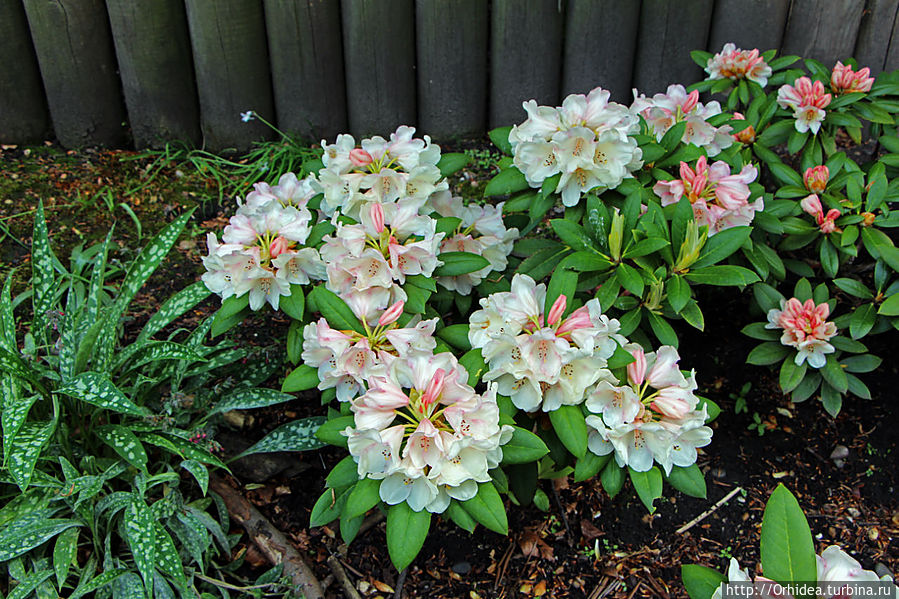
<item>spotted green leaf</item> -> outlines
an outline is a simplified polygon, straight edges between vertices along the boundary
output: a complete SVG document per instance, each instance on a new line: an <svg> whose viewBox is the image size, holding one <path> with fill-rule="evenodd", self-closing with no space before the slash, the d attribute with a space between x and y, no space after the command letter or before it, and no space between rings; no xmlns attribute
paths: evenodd
<svg viewBox="0 0 899 599"><path fill-rule="evenodd" d="M34 330L42 330L47 312L52 309L55 291L54 255L50 247L49 236L42 201L39 201L34 220L32 244L32 283L33 293L32 298L33 312L35 320Z"/></svg>
<svg viewBox="0 0 899 599"><path fill-rule="evenodd" d="M169 529L177 536L181 544L195 560L198 564L203 565L203 556L210 547L212 542L209 534L205 526L191 514L185 512L179 511L175 513L175 517L168 520Z"/></svg>
<svg viewBox="0 0 899 599"><path fill-rule="evenodd" d="M233 410L243 410L270 406L296 399L291 395L271 389L261 388L243 388L233 391L227 395L212 408L210 414L225 412Z"/></svg>
<svg viewBox="0 0 899 599"><path fill-rule="evenodd" d="M109 245L113 234L113 228L108 233L95 259L94 267L92 271L89 289L85 302L84 315L81 326L86 328L93 325L97 320L98 313L105 280L106 268Z"/></svg>
<svg viewBox="0 0 899 599"><path fill-rule="evenodd" d="M0 417L2 423L4 464L10 455L13 441L26 420L31 407L37 399L37 395L15 401L10 398L17 392L13 390L17 383L10 377L3 377L0 381L0 389L6 397L6 402Z"/></svg>
<svg viewBox="0 0 899 599"><path fill-rule="evenodd" d="M183 360L189 362L205 362L209 360L200 356L196 351L189 347L181 344L169 341L150 341L135 351L128 364L128 369L134 369L151 362L166 360Z"/></svg>
<svg viewBox="0 0 899 599"><path fill-rule="evenodd" d="M279 427L236 457L241 457L252 454L285 451L306 451L323 447L325 444L315 437L315 432L325 421L326 417L308 417L288 423Z"/></svg>
<svg viewBox="0 0 899 599"><path fill-rule="evenodd" d="M62 587L68 576L68 572L71 565L75 564L79 534L79 528L73 527L64 531L58 536L54 547L53 556L53 566L56 576L58 589Z"/></svg>
<svg viewBox="0 0 899 599"><path fill-rule="evenodd" d="M47 511L41 510L29 514L13 522L0 532L0 562L6 562L44 543L64 531L70 528L81 526L78 521L70 519L51 518L47 517Z"/></svg>
<svg viewBox="0 0 899 599"><path fill-rule="evenodd" d="M95 372L86 372L79 375L57 391L96 406L121 413L138 416L144 415L146 410L136 405L115 386L105 375Z"/></svg>
<svg viewBox="0 0 899 599"><path fill-rule="evenodd" d="M17 347L15 335L15 323L13 313L11 294L11 287L14 270L8 274L0 294L0 346L10 351L15 351Z"/></svg>
<svg viewBox="0 0 899 599"><path fill-rule="evenodd" d="M152 434L140 435L144 441L167 450L186 459L193 459L205 464L208 464L228 470L224 463L208 451L196 444L182 437L172 434L160 435Z"/></svg>
<svg viewBox="0 0 899 599"><path fill-rule="evenodd" d="M203 495L207 493L209 477L209 472L205 465L196 460L189 459L181 462L181 467L191 473L196 480L202 491Z"/></svg>
<svg viewBox="0 0 899 599"><path fill-rule="evenodd" d="M117 425L104 425L96 429L96 434L102 441L108 445L125 460L139 469L144 470L148 461L148 458L141 442L133 432L125 426Z"/></svg>
<svg viewBox="0 0 899 599"><path fill-rule="evenodd" d="M54 432L56 427L56 420L48 422L24 424L19 430L12 443L7 461L7 467L14 480L21 490L25 490L30 484L35 464L43 448Z"/></svg>
<svg viewBox="0 0 899 599"><path fill-rule="evenodd" d="M203 281L198 281L180 291L165 301L159 309L147 322L138 337L137 342L146 341L169 324L208 297L211 293Z"/></svg>
<svg viewBox="0 0 899 599"><path fill-rule="evenodd" d="M149 508L141 497L132 497L132 501L127 511L123 522L126 539L131 550L135 564L143 579L145 588L148 596L152 596L153 580L153 571L155 567L156 553L156 523ZM135 437L135 442L139 443Z"/></svg>
<svg viewBox="0 0 899 599"><path fill-rule="evenodd" d="M172 538L166 530L163 525L157 522L155 525L156 549L156 566L163 572L170 576L181 584L186 586L186 580L182 562L180 556Z"/></svg>
<svg viewBox="0 0 899 599"><path fill-rule="evenodd" d="M141 578L134 572L127 572L115 580L112 584L112 599L145 599L152 596L144 593L144 586L141 582Z"/></svg>
<svg viewBox="0 0 899 599"><path fill-rule="evenodd" d="M16 354L0 347L0 371L19 378L34 384L39 381L39 377L33 369L19 358Z"/></svg>
<svg viewBox="0 0 899 599"><path fill-rule="evenodd" d="M85 582L87 578L82 579L69 599L77 599L104 587L129 573L126 569L114 569L112 570L107 570Z"/></svg>
<svg viewBox="0 0 899 599"><path fill-rule="evenodd" d="M8 594L7 599L24 599L29 596L43 583L53 575L53 570L39 570L29 574L19 581L16 587Z"/></svg>

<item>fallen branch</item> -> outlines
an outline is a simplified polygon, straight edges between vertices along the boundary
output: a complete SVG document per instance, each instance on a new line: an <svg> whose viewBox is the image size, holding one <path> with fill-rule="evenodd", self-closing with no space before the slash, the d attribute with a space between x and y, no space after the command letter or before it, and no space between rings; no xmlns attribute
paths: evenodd
<svg viewBox="0 0 899 599"><path fill-rule="evenodd" d="M212 476L208 487L221 496L231 517L241 525L258 548L274 565L283 564L285 573L299 592L307 599L324 599L323 591L319 582L301 555L288 541L282 532L276 528L253 506L239 492L218 476Z"/></svg>
<svg viewBox="0 0 899 599"><path fill-rule="evenodd" d="M340 584L347 599L361 599L361 597L355 588L347 575L345 570L338 559L335 555L330 555L327 560L327 563L331 570L335 578Z"/></svg>
<svg viewBox="0 0 899 599"><path fill-rule="evenodd" d="M742 487L737 486L710 508L689 522L677 529L675 533L679 534L685 532L694 526L719 509L723 505L739 492L743 491Z"/></svg>

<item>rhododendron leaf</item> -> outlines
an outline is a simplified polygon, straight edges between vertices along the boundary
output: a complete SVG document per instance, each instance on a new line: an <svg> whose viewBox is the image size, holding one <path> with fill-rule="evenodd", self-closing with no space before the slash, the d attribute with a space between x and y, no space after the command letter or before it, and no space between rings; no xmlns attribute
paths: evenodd
<svg viewBox="0 0 899 599"><path fill-rule="evenodd" d="M236 389L226 395L217 403L213 406L208 415L235 410L244 410L270 406L293 400L294 396L271 389L250 387Z"/></svg>
<svg viewBox="0 0 899 599"><path fill-rule="evenodd" d="M855 373L861 373L870 372L878 368L882 364L882 359L877 356L869 354L864 354L856 356L852 356L842 359L841 363L844 367L846 372Z"/></svg>
<svg viewBox="0 0 899 599"><path fill-rule="evenodd" d="M798 366L796 365L794 360L783 360L779 375L779 382L781 389L784 394L791 392L800 384L805 376L807 369L807 363L805 362Z"/></svg>
<svg viewBox="0 0 899 599"><path fill-rule="evenodd" d="M321 313L332 328L339 330L353 330L361 334L365 333L364 329L358 319L348 305L338 296L320 284L314 288L309 295L314 300L317 311Z"/></svg>
<svg viewBox="0 0 899 599"><path fill-rule="evenodd" d="M642 159L645 163L650 164L655 162L667 154L667 150L660 144L650 140L649 142L640 146L642 151Z"/></svg>
<svg viewBox="0 0 899 599"><path fill-rule="evenodd" d="M436 165L443 177L447 177L455 173L460 170L471 162L471 158L467 155L463 153L444 153L441 156Z"/></svg>
<svg viewBox="0 0 899 599"><path fill-rule="evenodd" d="M763 516L761 531L760 547L762 570L764 576L782 584L799 581L817 581L817 570L813 539L806 519L796 499L785 486L779 484L769 498Z"/></svg>
<svg viewBox="0 0 899 599"><path fill-rule="evenodd" d="M701 156L705 155L705 151L701 147L691 144L682 146L673 153L656 163L656 167L661 168L666 168L672 166L678 165L682 162L692 162Z"/></svg>
<svg viewBox="0 0 899 599"><path fill-rule="evenodd" d="M246 455L287 451L307 451L323 447L326 440L319 437L318 430L325 425L333 421L325 422L325 416L315 416L300 419L281 425L250 447L233 458L237 459Z"/></svg>
<svg viewBox="0 0 899 599"><path fill-rule="evenodd" d="M721 408L713 401L705 397L697 396L699 401L697 404L696 409L701 411L703 407L706 409L707 417L705 421L706 424L715 420L721 412Z"/></svg>
<svg viewBox="0 0 899 599"><path fill-rule="evenodd" d="M707 66L708 62L713 56L712 52L708 52L699 50L694 50L690 52L691 59L704 70Z"/></svg>
<svg viewBox="0 0 899 599"><path fill-rule="evenodd" d="M663 484L663 477L658 467L654 466L646 472L637 471L628 467L629 476L638 496L651 515L655 512L654 501L662 496Z"/></svg>
<svg viewBox="0 0 899 599"><path fill-rule="evenodd" d="M297 320L292 320L288 330L286 342L287 355L290 362L296 365L301 359L301 354L303 350L303 323Z"/></svg>
<svg viewBox="0 0 899 599"><path fill-rule="evenodd" d="M625 263L620 263L616 269L616 276L622 287L638 298L642 297L644 286L643 278L637 270Z"/></svg>
<svg viewBox="0 0 899 599"><path fill-rule="evenodd" d="M443 252L438 255L439 260L444 263L433 271L434 276L457 276L477 271L490 266L489 261L482 256L469 252Z"/></svg>
<svg viewBox="0 0 899 599"><path fill-rule="evenodd" d="M619 333L625 336L630 335L641 323L643 312L642 308L639 306L625 313L619 317L620 327Z"/></svg>
<svg viewBox="0 0 899 599"><path fill-rule="evenodd" d="M341 434L347 427L354 427L354 418L351 414L350 416L342 416L330 419L322 424L315 432L315 437L325 443L346 448L347 446L347 437Z"/></svg>
<svg viewBox="0 0 899 599"><path fill-rule="evenodd" d="M290 287L291 294L280 298L279 306L280 310L295 320L302 321L304 312L305 302L305 297L302 284L291 284Z"/></svg>
<svg viewBox="0 0 899 599"><path fill-rule="evenodd" d="M468 373L468 384L473 387L479 381L481 376L486 373L488 369L479 348L475 348L467 352L459 359L459 363L463 366Z"/></svg>
<svg viewBox="0 0 899 599"><path fill-rule="evenodd" d="M215 337L228 330L239 323L250 313L249 306L249 294L245 294L239 297L229 297L223 301L213 320L211 331L211 335Z"/></svg>
<svg viewBox="0 0 899 599"><path fill-rule="evenodd" d="M681 142L687 125L687 121L681 121L672 126L664 135L659 143L670 153L674 151Z"/></svg>
<svg viewBox="0 0 899 599"><path fill-rule="evenodd" d="M538 251L521 262L517 270L517 273L526 274L536 281L540 281L552 272L552 271L571 251L566 247L563 246L559 248L546 248Z"/></svg>
<svg viewBox="0 0 899 599"><path fill-rule="evenodd" d="M352 456L346 456L332 468L331 472L326 476L326 485L330 488L341 490L347 488L356 483L359 479L356 463Z"/></svg>
<svg viewBox="0 0 899 599"><path fill-rule="evenodd" d="M488 197L509 195L516 192L528 189L529 185L523 173L517 167L511 166L501 171L488 182L484 190L484 195Z"/></svg>
<svg viewBox="0 0 899 599"><path fill-rule="evenodd" d="M741 333L755 339L766 341L775 341L779 339L781 335L777 330L769 329L765 327L765 323L757 322L745 326L741 331Z"/></svg>
<svg viewBox="0 0 899 599"><path fill-rule="evenodd" d="M607 368L612 369L622 368L635 361L634 355L620 346L618 346L611 357L607 360Z"/></svg>
<svg viewBox="0 0 899 599"><path fill-rule="evenodd" d="M715 592L720 588L721 584L727 582L727 577L714 569L705 566L693 564L686 564L681 566L681 577L685 588L690 598L691 599L711 599Z"/></svg>
<svg viewBox="0 0 899 599"><path fill-rule="evenodd" d="M553 219L549 221L554 231L562 241L575 251L584 251L594 249L594 243L585 230L579 225L566 219Z"/></svg>
<svg viewBox="0 0 899 599"><path fill-rule="evenodd" d="M436 228L435 230L437 233L444 232L446 237L450 237L458 228L462 224L462 219L457 217L442 217L436 219Z"/></svg>
<svg viewBox="0 0 899 599"><path fill-rule="evenodd" d="M424 314L427 307L427 302L431 295L430 291L414 285L408 285L404 287L407 297L404 307L404 312L411 314ZM437 275L436 270L434 275Z"/></svg>
<svg viewBox="0 0 899 599"><path fill-rule="evenodd" d="M696 301L691 298L685 307L681 310L680 314L688 324L701 331L704 330L704 316Z"/></svg>
<svg viewBox="0 0 899 599"><path fill-rule="evenodd" d="M404 570L414 559L420 551L427 536L431 521L431 513L426 510L422 510L418 512L413 511L405 501L390 507L387 515L386 534L387 546L391 561L398 571Z"/></svg>
<svg viewBox="0 0 899 599"><path fill-rule="evenodd" d="M823 378L816 372L812 373L808 373L802 381L792 393L791 397L791 401L795 403L799 403L808 399L818 388Z"/></svg>
<svg viewBox="0 0 899 599"><path fill-rule="evenodd" d="M545 303L544 308L544 314L549 314L554 303L562 294L567 298L567 304L563 316L569 314L573 308L573 300L577 289L578 277L577 273L563 268L556 268L551 277L546 289Z"/></svg>
<svg viewBox="0 0 899 599"><path fill-rule="evenodd" d="M538 192L533 190L527 190L517 194L503 204L503 212L504 214L528 211L538 196Z"/></svg>
<svg viewBox="0 0 899 599"><path fill-rule="evenodd" d="M765 283L756 283L752 288L754 298L762 311L766 313L772 309L779 309L781 301L785 299L783 295L775 288Z"/></svg>
<svg viewBox="0 0 899 599"><path fill-rule="evenodd" d="M595 298L599 301L602 312L607 312L609 307L613 305L618 296L620 289L620 284L615 276L609 276L600 286L596 293Z"/></svg>
<svg viewBox="0 0 899 599"><path fill-rule="evenodd" d="M704 499L707 497L707 488L705 479L698 465L695 463L687 467L673 466L671 472L665 478L671 486L689 496Z"/></svg>
<svg viewBox="0 0 899 599"><path fill-rule="evenodd" d="M589 451L588 451L583 458L578 459L575 464L574 479L575 482L582 482L593 477L601 471L612 457L611 453L603 456L599 456Z"/></svg>
<svg viewBox="0 0 899 599"><path fill-rule="evenodd" d="M871 399L871 393L867 386L857 377L852 374L847 374L847 378L849 385L849 393L850 393L860 398L868 400Z"/></svg>
<svg viewBox="0 0 899 599"><path fill-rule="evenodd" d="M512 129L511 125L493 129L487 133L490 139L497 147L500 151L509 156L513 154L511 144L509 141L509 135Z"/></svg>
<svg viewBox="0 0 899 599"><path fill-rule="evenodd" d="M351 491L343 510L342 517L353 518L364 514L380 502L379 488L382 481L368 478L363 478L357 482Z"/></svg>
<svg viewBox="0 0 899 599"><path fill-rule="evenodd" d="M509 442L501 446L503 456L502 461L503 464L519 464L538 461L538 460L549 453L549 449L540 437L529 431L516 426L513 429L513 433Z"/></svg>
<svg viewBox="0 0 899 599"><path fill-rule="evenodd" d="M819 255L822 268L828 277L834 277L838 271L839 265L839 259L836 249L830 241L829 239L824 239L821 244L819 252Z"/></svg>
<svg viewBox="0 0 899 599"><path fill-rule="evenodd" d="M842 404L842 394L825 380L822 384L820 398L823 406L826 412L835 418L840 412ZM847 378L847 388L848 386L848 376Z"/></svg>
<svg viewBox="0 0 899 599"><path fill-rule="evenodd" d="M577 251L567 255L558 265L558 269L567 269L579 272L591 272L604 271L610 269L612 265L611 261L594 251Z"/></svg>
<svg viewBox="0 0 899 599"><path fill-rule="evenodd" d="M434 332L436 336L455 348L462 351L467 351L471 349L471 345L468 336L470 326L466 323L447 326Z"/></svg>
<svg viewBox="0 0 899 599"><path fill-rule="evenodd" d="M614 498L620 491L625 481L625 471L614 459L609 461L605 468L601 471L600 478L603 488L610 498Z"/></svg>
<svg viewBox="0 0 899 599"><path fill-rule="evenodd" d="M678 339L674 330L668 322L661 316L647 309L647 316L651 328L656 338L660 341L662 345L670 345L678 348Z"/></svg>
<svg viewBox="0 0 899 599"><path fill-rule="evenodd" d="M689 281L705 284L721 286L743 286L751 284L760 280L757 274L748 269L738 266L724 265L708 266L701 269L693 270L684 275Z"/></svg>
<svg viewBox="0 0 899 599"><path fill-rule="evenodd" d="M579 458L583 457L587 450L588 431L584 416L579 406L563 405L548 414L554 430L559 439L572 454Z"/></svg>
<svg viewBox="0 0 899 599"><path fill-rule="evenodd" d="M746 244L749 239L752 232L752 227L746 226L739 226L726 229L709 238L702 250L696 262L691 265L691 269L698 269L714 265L731 255Z"/></svg>
<svg viewBox="0 0 899 599"><path fill-rule="evenodd" d="M747 358L747 363L761 366L774 364L779 362L789 355L791 360L794 352L793 348L783 345L779 342L765 342L753 348Z"/></svg>
<svg viewBox="0 0 899 599"><path fill-rule="evenodd" d="M850 321L850 334L853 339L858 339L863 337L868 334L875 324L876 320L876 310L873 304L868 303L858 306L852 314Z"/></svg>
<svg viewBox="0 0 899 599"><path fill-rule="evenodd" d="M458 502L454 499L447 508L445 515L451 519L456 525L470 533L473 533L478 523L461 507Z"/></svg>
<svg viewBox="0 0 899 599"><path fill-rule="evenodd" d="M324 221L316 224L311 229L305 245L308 247L314 247L320 242L324 236L332 234L336 231L336 227L329 221Z"/></svg>
<svg viewBox="0 0 899 599"><path fill-rule="evenodd" d="M348 544L352 542L358 533L365 516L358 516L351 518L346 516L346 514L342 514L340 518L340 529L341 537L344 543Z"/></svg>
<svg viewBox="0 0 899 599"><path fill-rule="evenodd" d="M823 368L819 369L826 382L841 393L845 393L848 389L848 383L845 372L833 354L829 354Z"/></svg>
<svg viewBox="0 0 899 599"><path fill-rule="evenodd" d="M325 525L339 518L342 510L352 489L347 489L342 492L330 488L325 490L313 506L310 516L310 527L315 527Z"/></svg>
<svg viewBox="0 0 899 599"><path fill-rule="evenodd" d="M502 500L492 482L478 483L478 493L472 498L460 504L467 513L488 529L503 535L508 535L508 520Z"/></svg>
<svg viewBox="0 0 899 599"><path fill-rule="evenodd" d="M286 393L291 392L303 391L314 388L319 384L318 370L305 364L299 364L284 380L281 387L281 391Z"/></svg>

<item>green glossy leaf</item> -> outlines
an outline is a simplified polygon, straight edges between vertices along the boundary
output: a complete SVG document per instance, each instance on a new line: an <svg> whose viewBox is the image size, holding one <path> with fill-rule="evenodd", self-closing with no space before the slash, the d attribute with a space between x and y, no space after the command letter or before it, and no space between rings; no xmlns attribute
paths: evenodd
<svg viewBox="0 0 899 599"><path fill-rule="evenodd" d="M585 230L578 224L566 219L552 219L549 222L554 231L562 241L572 249L576 251L589 251L594 249L594 243Z"/></svg>
<svg viewBox="0 0 899 599"><path fill-rule="evenodd" d="M763 516L760 545L762 569L766 577L783 584L798 581L817 581L816 560L813 539L806 519L796 499L783 485L779 484L769 498Z"/></svg>
<svg viewBox="0 0 899 599"><path fill-rule="evenodd" d="M416 512L411 509L405 501L390 507L387 517L386 534L387 546L391 561L397 570L401 571L411 564L420 551L423 545L430 527L431 515L427 510Z"/></svg>
<svg viewBox="0 0 899 599"><path fill-rule="evenodd" d="M448 276L457 276L466 274L477 271L490 266L489 260L480 255L468 252L443 252L438 255L438 259L444 263L435 269L433 273L435 277Z"/></svg>
<svg viewBox="0 0 899 599"><path fill-rule="evenodd" d="M860 355L847 357L842 359L841 362L846 372L855 373L864 373L876 370L882 364L882 359L877 356L869 354L862 354Z"/></svg>
<svg viewBox="0 0 899 599"><path fill-rule="evenodd" d="M363 478L358 481L352 489L342 512L342 517L353 518L364 514L377 505L380 501L379 489L382 481L368 478Z"/></svg>
<svg viewBox="0 0 899 599"><path fill-rule="evenodd" d="M673 487L689 496L704 499L707 497L707 489L705 479L699 467L695 463L687 467L673 466L670 474L666 477L669 484Z"/></svg>
<svg viewBox="0 0 899 599"><path fill-rule="evenodd" d="M119 425L104 425L97 428L95 432L98 438L108 445L125 460L139 469L144 470L148 461L148 457L144 448L141 442L133 432L127 427Z"/></svg>
<svg viewBox="0 0 899 599"><path fill-rule="evenodd" d="M510 166L500 172L488 182L484 190L484 195L488 197L497 196L509 195L513 193L527 189L530 187L524 175L515 166Z"/></svg>
<svg viewBox="0 0 899 599"><path fill-rule="evenodd" d="M303 391L315 388L319 383L318 370L305 364L300 364L293 370L288 375L283 382L281 388L281 392L294 392Z"/></svg>
<svg viewBox="0 0 899 599"><path fill-rule="evenodd" d="M48 518L45 511L30 514L10 524L0 532L0 562L6 562L15 558L46 542L69 528L82 526L79 521L68 519Z"/></svg>
<svg viewBox="0 0 899 599"><path fill-rule="evenodd" d="M637 270L625 263L620 263L616 269L616 276L618 281L622 287L638 298L642 298L644 287L644 281Z"/></svg>
<svg viewBox="0 0 899 599"><path fill-rule="evenodd" d="M356 316L345 302L335 294L321 285L314 287L309 296L310 301L314 301L316 308L325 318L331 327L340 330L353 330L361 334L365 333L364 329Z"/></svg>
<svg viewBox="0 0 899 599"><path fill-rule="evenodd" d="M305 298L303 286L299 284L290 284L290 296L281 297L279 301L279 309L290 317L295 320L302 321L305 307Z"/></svg>
<svg viewBox="0 0 899 599"><path fill-rule="evenodd" d="M629 476L639 498L650 513L655 513L654 501L662 496L663 482L662 475L658 467L654 466L646 472L640 472L628 467Z"/></svg>
<svg viewBox="0 0 899 599"><path fill-rule="evenodd" d="M721 584L727 582L727 577L717 571L705 566L693 564L685 564L681 566L681 577L685 588L690 598L691 599L711 599L714 594L721 586Z"/></svg>
<svg viewBox="0 0 899 599"><path fill-rule="evenodd" d="M783 393L789 393L796 389L805 377L807 369L807 363L805 362L798 366L796 365L794 360L787 359L782 362L779 377L779 383Z"/></svg>
<svg viewBox="0 0 899 599"><path fill-rule="evenodd" d="M757 274L748 269L739 266L721 265L716 265L690 271L685 276L689 281L704 284L720 286L745 286L756 282L760 280Z"/></svg>
<svg viewBox="0 0 899 599"><path fill-rule="evenodd" d="M714 265L731 255L744 245L748 241L749 237L752 232L752 227L746 226L740 226L723 230L708 239L702 250L698 259L690 268L694 270Z"/></svg>
<svg viewBox="0 0 899 599"><path fill-rule="evenodd" d="M564 405L549 413L550 420L556 433L560 440L570 452L578 458L582 458L586 454L588 433L585 417L578 406L568 405Z"/></svg>
<svg viewBox="0 0 899 599"><path fill-rule="evenodd" d="M488 133L489 138L500 151L509 156L513 154L509 137L512 127L510 126L505 126L492 129Z"/></svg>
<svg viewBox="0 0 899 599"><path fill-rule="evenodd" d="M669 303L672 309L678 313L687 305L691 297L691 292L689 284L679 275L674 275L666 281L666 289Z"/></svg>
<svg viewBox="0 0 899 599"><path fill-rule="evenodd" d="M880 306L877 311L880 314L886 316L899 316L899 292L888 297Z"/></svg>
<svg viewBox="0 0 899 599"><path fill-rule="evenodd" d="M336 464L326 478L326 485L331 488L338 489L343 489L354 485L359 479L357 465L352 456L347 456Z"/></svg>
<svg viewBox="0 0 899 599"><path fill-rule="evenodd" d="M249 294L247 293L237 297L233 296L224 300L214 316L211 329L211 335L214 337L220 335L243 321L246 316L250 313L249 304Z"/></svg>
<svg viewBox="0 0 899 599"><path fill-rule="evenodd" d="M153 583L153 574L156 564L156 523L153 514L142 498L134 497L123 521L124 532L136 566L142 577L147 595L152 595Z"/></svg>
<svg viewBox="0 0 899 599"><path fill-rule="evenodd" d="M436 331L435 335L446 342L453 347L462 351L470 351L471 345L468 336L470 326L466 323L447 326Z"/></svg>
<svg viewBox="0 0 899 599"><path fill-rule="evenodd" d="M477 523L459 504L456 500L452 500L445 513L456 525L470 533L473 533L477 525Z"/></svg>
<svg viewBox="0 0 899 599"><path fill-rule="evenodd" d="M848 381L845 372L833 354L828 354L825 365L819 370L824 379L828 383L835 389L841 393L845 393L848 389Z"/></svg>
<svg viewBox="0 0 899 599"><path fill-rule="evenodd" d="M339 518L348 497L352 489L347 489L340 493L334 489L326 489L315 503L311 511L310 518L310 527L322 526L330 523Z"/></svg>
<svg viewBox="0 0 899 599"><path fill-rule="evenodd" d="M479 488L478 493L472 498L459 504L467 513L488 529L503 535L508 535L508 521L502 500L492 482L478 483Z"/></svg>
<svg viewBox="0 0 899 599"><path fill-rule="evenodd" d="M761 343L752 350L747 358L748 363L761 366L774 364L784 359L794 351L791 347L785 346L776 341Z"/></svg>
<svg viewBox="0 0 899 599"><path fill-rule="evenodd" d="M876 308L870 303L859 305L852 314L850 321L850 334L854 340L866 336L874 326L876 322Z"/></svg>
<svg viewBox="0 0 899 599"><path fill-rule="evenodd" d="M441 177L447 177L457 172L469 164L471 160L469 156L463 153L443 153L437 163L437 166L441 173Z"/></svg>
<svg viewBox="0 0 899 599"><path fill-rule="evenodd" d="M501 447L503 453L502 464L519 464L537 461L550 452L543 440L535 434L519 427L515 426L513 429L513 434L509 442Z"/></svg>
<svg viewBox="0 0 899 599"><path fill-rule="evenodd" d="M624 469L620 467L614 459L611 459L601 472L600 477L601 483L604 489L610 498L614 498L620 491L625 481L625 473Z"/></svg>
<svg viewBox="0 0 899 599"><path fill-rule="evenodd" d="M325 444L316 432L325 424L326 420L324 416L316 416L299 419L280 426L234 458L253 454L286 451L306 451L320 448Z"/></svg>
<svg viewBox="0 0 899 599"><path fill-rule="evenodd" d="M459 359L459 363L465 368L469 375L468 384L474 386L479 381L481 376L489 370L478 347L467 352Z"/></svg>
<svg viewBox="0 0 899 599"><path fill-rule="evenodd" d="M600 456L588 451L583 458L579 458L575 464L574 479L575 482L582 482L596 476L607 464L612 457L612 454Z"/></svg>
<svg viewBox="0 0 899 599"><path fill-rule="evenodd" d="M330 419L322 424L315 432L315 437L319 440L325 443L346 448L347 446L347 438L341 434L347 427L355 428L354 417L350 415Z"/></svg>

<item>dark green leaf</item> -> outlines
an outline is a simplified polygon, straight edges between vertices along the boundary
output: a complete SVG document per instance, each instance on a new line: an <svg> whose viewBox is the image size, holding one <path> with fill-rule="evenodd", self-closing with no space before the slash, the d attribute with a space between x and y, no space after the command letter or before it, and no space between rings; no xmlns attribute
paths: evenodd
<svg viewBox="0 0 899 599"><path fill-rule="evenodd" d="M727 577L717 571L702 565L690 564L685 564L681 566L681 577L685 588L690 598L691 599L711 599L716 590L720 588L721 584L727 582Z"/></svg>
<svg viewBox="0 0 899 599"><path fill-rule="evenodd" d="M390 507L387 517L386 535L388 551L393 565L398 571L402 571L413 561L420 551L426 538L430 526L431 514L426 509L415 513L407 503L403 502Z"/></svg>
<svg viewBox="0 0 899 599"><path fill-rule="evenodd" d="M356 316L345 302L335 294L321 285L314 287L310 294L310 301L314 301L316 307L332 328L340 330L353 330L364 335L364 329Z"/></svg>
<svg viewBox="0 0 899 599"><path fill-rule="evenodd" d="M434 276L457 276L477 271L490 266L489 260L480 255L468 252L443 252L438 255L438 259L444 263L433 271Z"/></svg>
<svg viewBox="0 0 899 599"><path fill-rule="evenodd" d="M584 416L579 407L571 405L564 405L549 413L550 420L559 439L572 454L579 458L583 457L587 450L588 431Z"/></svg>
<svg viewBox="0 0 899 599"><path fill-rule="evenodd" d="M639 472L629 467L628 470L632 483L641 501L650 513L655 513L654 501L662 496L663 482L662 475L658 467L654 466L646 472Z"/></svg>
<svg viewBox="0 0 899 599"><path fill-rule="evenodd" d="M488 529L503 535L508 535L508 521L502 500L492 482L480 483L478 493L472 498L459 504L467 513Z"/></svg>
<svg viewBox="0 0 899 599"><path fill-rule="evenodd" d="M813 539L806 519L796 499L783 485L779 484L768 500L762 522L760 547L762 567L766 577L783 584L799 581L817 581L817 567Z"/></svg>
<svg viewBox="0 0 899 599"><path fill-rule="evenodd" d="M547 454L549 450L544 442L538 436L531 432L516 426L513 429L513 435L509 442L501 447L503 454L502 464L517 464L533 462L538 460Z"/></svg>
<svg viewBox="0 0 899 599"><path fill-rule="evenodd" d="M488 197L508 195L523 190L528 189L529 185L524 175L515 166L510 166L499 173L488 182L484 190L484 195Z"/></svg>
<svg viewBox="0 0 899 599"><path fill-rule="evenodd" d="M695 463L687 467L673 466L670 474L667 475L667 481L673 487L689 496L704 499L707 497L707 489L704 477L698 466Z"/></svg>

